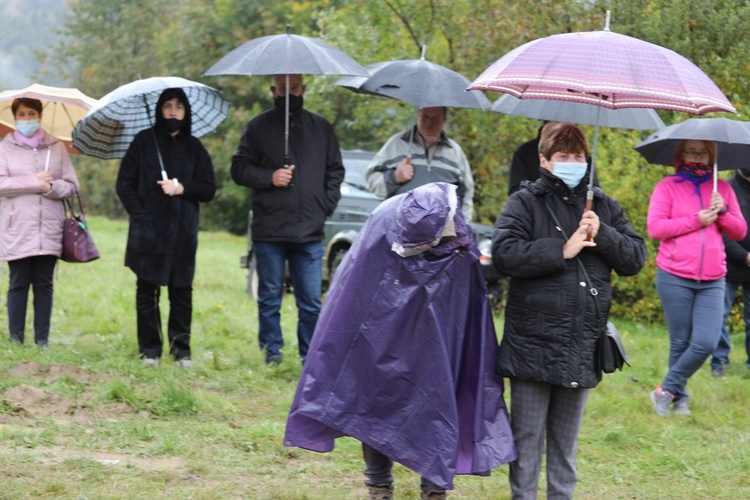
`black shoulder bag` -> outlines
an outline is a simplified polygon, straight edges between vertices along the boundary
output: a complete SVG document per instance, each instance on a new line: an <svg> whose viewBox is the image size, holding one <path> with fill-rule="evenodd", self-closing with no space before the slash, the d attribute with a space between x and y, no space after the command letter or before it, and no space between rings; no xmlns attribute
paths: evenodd
<svg viewBox="0 0 750 500"><path fill-rule="evenodd" d="M606 327L597 340L595 356L596 356L595 362L598 369L605 373L611 373L617 370L622 370L624 364L630 365L627 355L616 326L607 320ZM593 285L581 259L576 256L576 261L583 276L589 286L589 292L593 297L596 314L598 319L602 317L597 297L599 292ZM559 230L566 241L570 238L566 234L561 223L548 203L548 199L544 198L544 203L547 210Z"/></svg>

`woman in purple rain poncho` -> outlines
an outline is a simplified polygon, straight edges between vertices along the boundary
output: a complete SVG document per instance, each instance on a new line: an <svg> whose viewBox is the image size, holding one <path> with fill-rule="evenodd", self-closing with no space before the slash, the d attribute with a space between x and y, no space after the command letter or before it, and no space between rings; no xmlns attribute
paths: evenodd
<svg viewBox="0 0 750 500"><path fill-rule="evenodd" d="M336 274L323 307L287 423L285 444L322 452L332 450L337 437L350 436L362 441L367 468L365 473L371 496L379 494L388 499L393 491L391 469L394 460L422 475L422 497L443 498L456 473L487 475L491 469L516 458L507 413L502 396L502 380L495 374L496 336L473 233L461 213L454 186L435 182L384 201L370 216Z"/></svg>

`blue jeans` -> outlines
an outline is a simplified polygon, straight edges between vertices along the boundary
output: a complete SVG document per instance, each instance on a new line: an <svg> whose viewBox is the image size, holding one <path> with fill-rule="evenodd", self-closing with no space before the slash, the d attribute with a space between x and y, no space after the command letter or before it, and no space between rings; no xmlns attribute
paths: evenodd
<svg viewBox="0 0 750 500"><path fill-rule="evenodd" d="M284 346L280 322L280 310L284 292L285 269L287 260L298 312L298 322L297 333L300 357L305 360L321 308L321 292L323 247L321 242L304 243L300 244L260 242L253 241L253 248L258 276L259 343L261 349L265 351L266 360L281 356L281 350Z"/></svg>
<svg viewBox="0 0 750 500"><path fill-rule="evenodd" d="M688 380L714 351L718 343L722 326L722 316L716 313L723 310L725 282L724 278L711 281L698 281L679 277L658 268L656 284L657 291L663 307L670 335L669 370L661 388L668 391L677 399L688 396L686 386Z"/></svg>
<svg viewBox="0 0 750 500"><path fill-rule="evenodd" d="M750 282L738 282L727 280L724 306L723 325L718 345L713 354L711 364L712 368L720 368L725 365L729 365L729 354L731 349L731 345L727 323L734 299L739 288L742 288L743 311L742 313L745 326L746 367L750 368Z"/></svg>

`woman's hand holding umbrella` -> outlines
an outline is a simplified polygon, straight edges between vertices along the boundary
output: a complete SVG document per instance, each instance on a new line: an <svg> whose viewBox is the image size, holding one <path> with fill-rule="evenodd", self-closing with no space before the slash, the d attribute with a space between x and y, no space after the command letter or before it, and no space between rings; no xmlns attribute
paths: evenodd
<svg viewBox="0 0 750 500"><path fill-rule="evenodd" d="M179 182L177 178L169 179L157 181L162 189L164 194L171 196L182 195L184 192L184 186Z"/></svg>
<svg viewBox="0 0 750 500"><path fill-rule="evenodd" d="M588 210L583 215L580 221L577 229L566 242L563 247L563 255L565 259L573 259L580 253L583 248L597 246L593 239L598 233L600 225L599 218L594 211Z"/></svg>

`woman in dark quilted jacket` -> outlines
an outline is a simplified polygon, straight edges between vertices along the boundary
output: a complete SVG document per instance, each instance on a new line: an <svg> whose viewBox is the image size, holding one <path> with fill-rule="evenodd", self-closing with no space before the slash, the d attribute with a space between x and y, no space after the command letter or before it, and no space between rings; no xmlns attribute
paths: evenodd
<svg viewBox="0 0 750 500"><path fill-rule="evenodd" d="M535 499L545 442L547 446L547 494L550 499L571 498L577 483L576 454L578 437L589 389L595 387L601 379L601 371L595 361L595 344L605 328L611 302L611 271L623 276L636 275L645 263L647 251L642 237L634 231L618 203L599 188L594 188L593 210L585 210L589 170L586 163L588 147L584 134L576 124L561 122L545 127L539 145L540 178L533 182L525 181L509 199L494 228L492 253L494 264L501 273L510 277L504 332L498 359L498 372L511 380L511 426L519 458L510 465L510 485L514 499Z"/></svg>

